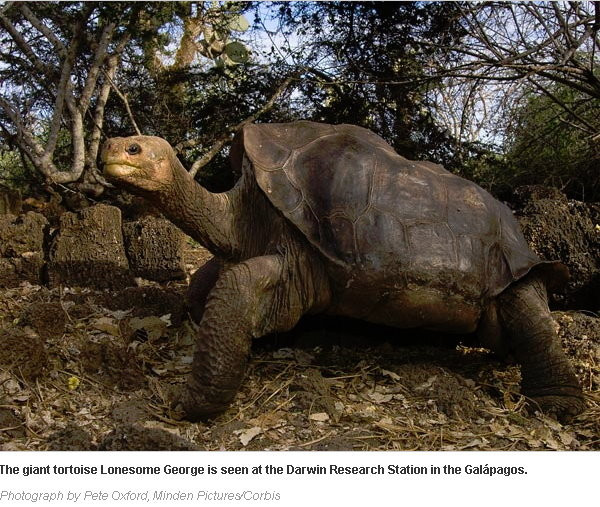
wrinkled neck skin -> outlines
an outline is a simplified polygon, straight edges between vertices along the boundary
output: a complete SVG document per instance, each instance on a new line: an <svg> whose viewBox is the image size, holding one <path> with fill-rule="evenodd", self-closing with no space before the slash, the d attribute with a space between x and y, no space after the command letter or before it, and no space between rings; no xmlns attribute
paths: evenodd
<svg viewBox="0 0 600 507"><path fill-rule="evenodd" d="M283 231L283 222L278 213L268 204L265 196L258 188L252 176L246 171L230 191L222 193L211 193L196 182L181 164L177 158L173 156L172 163L174 178L172 185L150 199L167 217L185 233L201 244L216 256L233 261L238 261L266 253L272 248L273 239L279 237Z"/></svg>

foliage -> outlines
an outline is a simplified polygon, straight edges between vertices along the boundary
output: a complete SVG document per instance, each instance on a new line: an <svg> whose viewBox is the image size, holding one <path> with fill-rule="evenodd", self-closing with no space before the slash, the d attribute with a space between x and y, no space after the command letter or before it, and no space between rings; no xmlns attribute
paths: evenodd
<svg viewBox="0 0 600 507"><path fill-rule="evenodd" d="M554 85L551 90L551 96L541 93L529 93L524 99L523 105L515 112L507 137L507 161L510 167L508 173L514 185L540 183L558 187L574 198L585 200L600 200L600 152L596 139L575 126L561 104L569 104L570 109L580 118L591 125L597 122L597 112L600 105L600 99L587 98L583 93L563 85Z"/></svg>
<svg viewBox="0 0 600 507"><path fill-rule="evenodd" d="M0 140L19 153L2 167L26 165L20 172L28 178L37 173L39 181L59 183L98 195L107 186L96 166L100 144L107 137L139 133L166 137L199 180L215 191L229 188L235 179L227 161L227 146L234 133L249 121L289 121L303 118L333 123L353 123L375 130L405 156L433 160L496 191L521 183L547 183L563 186L573 196L598 197L596 142L600 128L594 114L600 82L595 71L600 8L591 2L565 3L343 2L6 2L0 5Z"/></svg>
<svg viewBox="0 0 600 507"><path fill-rule="evenodd" d="M324 2L319 3L287 3L280 6L280 14L288 26L294 28L303 39L306 50L301 64L317 71L316 78L303 83L302 88L310 117L315 120L336 123L353 123L372 129L384 137L402 154L410 158L432 158L444 162L448 157L448 138L433 120L426 93L436 83L426 73L428 62L446 52L460 34L453 3L389 2ZM424 40L438 42L438 47L423 44Z"/></svg>
<svg viewBox="0 0 600 507"><path fill-rule="evenodd" d="M187 78L191 68L211 67L217 59L231 67L248 59L246 47L231 34L245 31L249 25L241 13L245 4L211 4L182 2L162 3L66 3L6 3L0 13L0 59L0 78L4 81L0 91L0 136L7 142L15 144L21 152L49 182L68 184L77 182L78 189L98 194L105 185L96 165L102 135L143 130L147 133L169 134L172 129L182 137L188 124L179 120L191 116L187 109L191 96ZM162 127L154 130L136 122L135 85L144 92L140 96L152 110L152 116ZM195 39L201 30L217 33L224 46L208 55ZM134 95L131 106L128 101L130 95ZM122 79L132 76L131 83Z"/></svg>
<svg viewBox="0 0 600 507"><path fill-rule="evenodd" d="M110 88L110 80L116 69L119 49L128 39L129 34L119 33L117 27L133 10L118 3L110 12L107 6L88 3L67 2L59 6L49 3L6 3L0 13L0 54L3 64L0 68L2 83L0 90L0 135L6 141L17 146L20 151L47 180L57 183L67 183L87 179L92 187L98 178L96 163L104 110L104 95ZM66 136L70 145L66 162L61 156L63 141Z"/></svg>
<svg viewBox="0 0 600 507"><path fill-rule="evenodd" d="M0 187L4 186L21 190L27 190L32 179L31 171L28 171L29 167L23 167L22 161L17 150L5 149L1 146L0 151Z"/></svg>

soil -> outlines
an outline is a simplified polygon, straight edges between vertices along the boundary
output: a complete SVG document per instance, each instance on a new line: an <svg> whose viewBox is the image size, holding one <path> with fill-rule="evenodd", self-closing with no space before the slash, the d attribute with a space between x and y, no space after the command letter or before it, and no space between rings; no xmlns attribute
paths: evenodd
<svg viewBox="0 0 600 507"><path fill-rule="evenodd" d="M29 252L37 252L43 250L44 234L44 229L48 223L46 219L40 214L33 212L29 212L25 214L17 216L9 215L0 215L0 257L18 257Z"/></svg>
<svg viewBox="0 0 600 507"><path fill-rule="evenodd" d="M318 318L306 319L293 331L256 340L243 388L228 411L208 423L188 423L172 410L170 393L184 382L191 363L194 330L183 305L186 281L163 283L145 282L142 286L110 291L86 288L47 288L25 282L18 287L0 290L0 448L6 450L390 450L538 450L543 449L600 450L600 319L595 313L554 312L563 345L575 365L586 394L588 410L567 425L528 410L519 390L519 366L504 363L486 350L469 346L470 338L418 333L348 321ZM187 274L211 257L206 251L188 242L185 261Z"/></svg>

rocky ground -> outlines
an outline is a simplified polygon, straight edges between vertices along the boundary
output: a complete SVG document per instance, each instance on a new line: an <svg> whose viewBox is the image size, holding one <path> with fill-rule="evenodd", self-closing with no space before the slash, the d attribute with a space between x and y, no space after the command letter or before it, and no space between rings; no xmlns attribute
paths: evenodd
<svg viewBox="0 0 600 507"><path fill-rule="evenodd" d="M7 450L177 450L194 449L217 450L540 450L545 449L600 450L600 318L595 313L559 312L553 313L566 351L576 366L590 408L567 426L526 408L526 399L519 394L519 367L503 363L487 351L467 346L469 337L461 339L411 333L353 322L316 319L305 321L293 332L256 341L244 385L231 408L212 422L195 424L184 421L169 406L169 394L189 370L194 330L183 310L184 281L161 284L140 281L139 286L118 291L42 287L25 282L18 288L0 289L0 448ZM208 258L205 250L189 247L186 263L189 272Z"/></svg>

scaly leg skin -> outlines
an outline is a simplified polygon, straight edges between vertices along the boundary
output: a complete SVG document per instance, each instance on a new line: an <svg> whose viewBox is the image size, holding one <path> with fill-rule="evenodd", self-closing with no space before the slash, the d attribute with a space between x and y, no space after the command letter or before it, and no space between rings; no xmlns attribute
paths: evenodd
<svg viewBox="0 0 600 507"><path fill-rule="evenodd" d="M582 391L572 366L564 353L548 308L546 286L539 276L532 274L509 288L499 296L498 307L503 334L508 341L508 345L521 365L522 379L522 392L536 403L542 411L551 415L562 422L566 422L586 409Z"/></svg>
<svg viewBox="0 0 600 507"><path fill-rule="evenodd" d="M301 296L295 290L289 279L290 274L283 258L277 255L271 255L251 259L236 265L222 273L209 296L198 331L191 375L188 379L187 389L183 392L179 401L188 419L197 420L210 418L225 410L233 399L239 388L244 376L252 339L273 332L290 330L305 311Z"/></svg>
<svg viewBox="0 0 600 507"><path fill-rule="evenodd" d="M213 257L197 270L191 277L190 282L185 297L186 308L193 321L197 324L201 322L208 296L214 287L223 268L223 261L217 257Z"/></svg>

